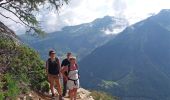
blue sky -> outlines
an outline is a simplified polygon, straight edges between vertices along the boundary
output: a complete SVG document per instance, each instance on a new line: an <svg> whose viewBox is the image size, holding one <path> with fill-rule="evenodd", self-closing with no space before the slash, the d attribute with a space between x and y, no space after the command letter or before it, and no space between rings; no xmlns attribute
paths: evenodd
<svg viewBox="0 0 170 100"><path fill-rule="evenodd" d="M134 24L134 23L144 19L153 14L159 13L158 12L162 9L170 9L170 0L71 0L69 4L68 5L64 5L60 10L59 16L56 11L50 11L42 9L42 12L37 15L37 18L42 22L41 26L43 27L46 32L51 32L59 30L61 30L62 27L70 25L76 25L93 21L94 19L103 17L107 15L118 17L122 17L127 19L130 23L130 24ZM18 34L24 33L24 26L19 25L11 21L7 20L1 16L0 17L3 22L4 22ZM12 14L7 14L14 17L13 18L17 20ZM3 12L6 13L8 12Z"/></svg>

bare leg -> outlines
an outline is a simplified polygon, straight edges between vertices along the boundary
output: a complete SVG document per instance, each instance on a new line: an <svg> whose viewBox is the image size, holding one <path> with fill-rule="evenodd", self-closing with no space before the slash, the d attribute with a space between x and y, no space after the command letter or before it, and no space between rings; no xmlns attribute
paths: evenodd
<svg viewBox="0 0 170 100"><path fill-rule="evenodd" d="M57 89L58 92L60 96L62 96L62 92L61 85L59 79L54 80L56 81Z"/></svg>
<svg viewBox="0 0 170 100"><path fill-rule="evenodd" d="M74 100L76 100L77 96L77 88L74 88Z"/></svg>
<svg viewBox="0 0 170 100"><path fill-rule="evenodd" d="M54 94L54 80L53 79L49 77L50 87L50 89L52 93L53 96Z"/></svg>
<svg viewBox="0 0 170 100"><path fill-rule="evenodd" d="M69 90L69 92L70 100L73 100L74 93L73 95L74 90L72 89L73 90Z"/></svg>

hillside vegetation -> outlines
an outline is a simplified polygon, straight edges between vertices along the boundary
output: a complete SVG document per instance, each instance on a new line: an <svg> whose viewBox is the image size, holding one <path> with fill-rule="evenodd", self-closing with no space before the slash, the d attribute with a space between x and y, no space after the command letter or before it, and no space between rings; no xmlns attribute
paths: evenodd
<svg viewBox="0 0 170 100"><path fill-rule="evenodd" d="M25 94L31 89L35 90L36 91L43 91L41 92L47 91L49 90L45 75L43 65L44 67L44 64L37 53L28 47L21 45L16 44L14 41L0 37L0 55L1 53L0 62L0 100L6 99L9 98L14 98L18 96L20 94Z"/></svg>

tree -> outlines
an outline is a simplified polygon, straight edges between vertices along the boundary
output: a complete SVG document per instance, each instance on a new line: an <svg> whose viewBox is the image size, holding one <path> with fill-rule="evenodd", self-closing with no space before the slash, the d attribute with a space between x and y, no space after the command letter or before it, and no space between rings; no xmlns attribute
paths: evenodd
<svg viewBox="0 0 170 100"><path fill-rule="evenodd" d="M28 28L27 32L29 32L34 31L34 32L39 34L44 33L39 26L39 22L33 13L36 12L37 12L41 9L39 7L42 5L49 5L47 6L55 8L58 12L59 9L63 4L64 3L68 4L68 0L0 0L0 15L17 23L19 23L26 26ZM4 10L11 13L17 17L20 21L21 22L18 22L9 16L1 12L3 10L4 12Z"/></svg>

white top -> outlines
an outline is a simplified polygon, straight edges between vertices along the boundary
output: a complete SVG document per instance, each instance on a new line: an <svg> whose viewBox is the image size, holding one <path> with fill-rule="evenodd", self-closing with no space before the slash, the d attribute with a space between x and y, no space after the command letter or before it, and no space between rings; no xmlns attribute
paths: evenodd
<svg viewBox="0 0 170 100"><path fill-rule="evenodd" d="M72 70L74 71L70 71L68 76L70 79L77 80L79 76L78 75L78 70Z"/></svg>

